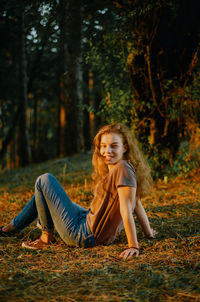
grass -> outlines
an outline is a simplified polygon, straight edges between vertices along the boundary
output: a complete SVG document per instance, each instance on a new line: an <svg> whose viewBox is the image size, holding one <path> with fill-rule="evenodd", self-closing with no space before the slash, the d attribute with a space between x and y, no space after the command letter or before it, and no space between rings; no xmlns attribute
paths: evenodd
<svg viewBox="0 0 200 302"><path fill-rule="evenodd" d="M159 232L156 240L149 240L144 237L140 227L136 221L141 252L140 256L127 261L118 258L121 251L126 248L126 238L124 232L118 235L115 242L110 246L102 246L86 249L72 248L68 247L57 237L57 242L47 250L40 251L28 251L21 248L21 241L36 238L40 233L34 223L21 233L20 239L12 238L0 238L0 301L45 301L154 301L182 301L186 302L195 301L200 301L199 277L200 267L200 250L199 246L200 238L200 216L199 212L200 198L200 175L194 171L187 178L179 177L169 180L168 184L158 181L154 186L152 194L143 201L152 225ZM67 158L54 160L20 169L0 173L0 219L1 225L9 222L11 218L19 212L33 194L34 183L38 175L47 172L53 173L61 182L72 200L88 208L92 197L91 190L92 184L90 179L91 165L91 154L82 154Z"/></svg>

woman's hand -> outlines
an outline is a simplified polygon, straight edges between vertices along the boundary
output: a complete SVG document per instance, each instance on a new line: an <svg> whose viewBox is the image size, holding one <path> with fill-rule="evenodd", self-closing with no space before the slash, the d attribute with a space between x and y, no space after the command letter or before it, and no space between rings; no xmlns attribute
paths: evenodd
<svg viewBox="0 0 200 302"><path fill-rule="evenodd" d="M133 247L131 248L129 248L125 250L121 253L119 257L123 259L128 259L135 255L136 257L139 256L139 249L137 249Z"/></svg>
<svg viewBox="0 0 200 302"><path fill-rule="evenodd" d="M158 231L155 230L151 228L151 234L149 234L147 235L146 233L146 237L149 239L155 239L158 234Z"/></svg>

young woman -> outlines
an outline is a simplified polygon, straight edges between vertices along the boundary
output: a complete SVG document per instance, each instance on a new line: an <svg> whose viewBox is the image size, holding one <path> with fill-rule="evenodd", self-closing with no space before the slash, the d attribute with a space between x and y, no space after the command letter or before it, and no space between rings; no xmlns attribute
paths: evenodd
<svg viewBox="0 0 200 302"><path fill-rule="evenodd" d="M145 161L135 138L127 127L121 124L107 125L101 128L94 139L95 150L93 155L94 177L97 183L92 202L89 211L71 201L55 177L50 174L44 174L38 177L35 186L35 194L19 215L12 220L12 222L0 229L0 236L11 236L22 230L36 219L39 219L42 229L42 234L40 238L34 241L23 242L22 247L29 249L40 249L54 242L54 227L66 244L71 246L88 247L99 245L106 245L110 244L114 241L116 234L124 228L129 246L120 254L121 258L126 259L139 254L139 248L135 224L133 216L134 211L143 229L146 236L150 238L154 238L155 232L150 226L148 218L141 202L141 198L145 196L150 192L152 185L152 180L149 167Z"/></svg>

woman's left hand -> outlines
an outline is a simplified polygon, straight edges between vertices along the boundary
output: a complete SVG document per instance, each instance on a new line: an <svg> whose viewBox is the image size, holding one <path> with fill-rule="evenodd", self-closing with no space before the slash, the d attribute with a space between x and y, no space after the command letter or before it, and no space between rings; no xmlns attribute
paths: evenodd
<svg viewBox="0 0 200 302"><path fill-rule="evenodd" d="M128 259L135 255L136 257L139 256L139 250L135 248L129 248L125 250L120 254L120 255L119 257L123 259Z"/></svg>

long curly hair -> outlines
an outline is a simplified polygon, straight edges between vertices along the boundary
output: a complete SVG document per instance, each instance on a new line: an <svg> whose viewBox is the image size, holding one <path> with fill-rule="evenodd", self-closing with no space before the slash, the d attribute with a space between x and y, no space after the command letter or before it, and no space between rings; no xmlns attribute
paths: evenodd
<svg viewBox="0 0 200 302"><path fill-rule="evenodd" d="M144 197L149 194L152 188L153 180L152 182L151 172L150 168L145 159L142 152L139 147L136 139L129 128L122 124L116 124L114 125L106 125L101 128L98 132L94 139L94 151L92 161L94 169L93 175L93 179L97 181L106 175L109 171L107 166L104 162L102 157L100 153L100 147L101 139L102 135L106 134L113 133L119 134L122 138L123 143L127 150L126 151L123 158L131 163L135 169L136 173L137 187L136 197L140 198Z"/></svg>

